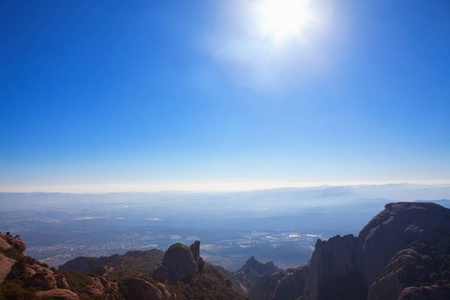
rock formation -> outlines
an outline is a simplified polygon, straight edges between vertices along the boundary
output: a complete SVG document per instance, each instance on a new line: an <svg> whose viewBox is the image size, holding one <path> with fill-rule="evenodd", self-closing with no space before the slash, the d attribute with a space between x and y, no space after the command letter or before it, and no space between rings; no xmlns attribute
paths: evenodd
<svg viewBox="0 0 450 300"><path fill-rule="evenodd" d="M251 298L257 300L297 299L306 300L335 299L367 299L371 300L418 299L450 299L450 227L450 210L433 203L415 203L395 203L389 204L363 228L357 238L352 235L336 236L325 241L318 240L309 265L301 268L293 269L259 277L250 293Z"/></svg>
<svg viewBox="0 0 450 300"><path fill-rule="evenodd" d="M123 293L126 300L133 300L137 299L144 300L160 300L165 299L167 300L172 299L172 295L169 293L164 285L159 283L155 285L145 280L138 278L133 278L125 281L125 285L126 283L127 289Z"/></svg>
<svg viewBox="0 0 450 300"><path fill-rule="evenodd" d="M249 295L251 299L266 300L295 300L304 294L304 288L308 271L308 267L301 267L284 270L284 271L276 272L270 275L266 274L258 277L254 286L251 290Z"/></svg>
<svg viewBox="0 0 450 300"><path fill-rule="evenodd" d="M200 256L200 243L201 242L197 241L189 247L186 245L179 243L173 244L165 253L162 265L163 267L167 268L168 275L171 281L175 281L180 280L187 281L199 272Z"/></svg>
<svg viewBox="0 0 450 300"><path fill-rule="evenodd" d="M326 299L331 297L335 299L396 299L401 295L406 286L398 276L401 268L393 268L406 261L416 264L412 249L401 252L412 242L417 241L430 245L439 253L448 253L450 248L450 210L433 203L393 203L386 205L384 210L376 216L362 229L357 238L350 235L342 237L337 236L326 241L317 241L312 257L303 300Z"/></svg>
<svg viewBox="0 0 450 300"><path fill-rule="evenodd" d="M21 298L27 298L25 295L29 296L34 295L38 297L66 300L79 299L76 294L67 289L57 289L58 287L69 288L66 280L64 276L60 274L56 274L45 265L40 263L34 259L23 254L26 248L26 243L17 237L13 237L8 234L4 235L0 234L0 250L4 253L0 253L0 284L5 284L10 289L14 289L17 293L22 294ZM40 289L45 291L35 292L31 292L36 289ZM10 297L15 297L10 295Z"/></svg>
<svg viewBox="0 0 450 300"><path fill-rule="evenodd" d="M43 291L37 292L36 295L41 298L46 298L46 299L50 298L56 300L77 300L79 299L76 293L66 289L52 289L54 290Z"/></svg>
<svg viewBox="0 0 450 300"><path fill-rule="evenodd" d="M10 272L13 266L17 261L11 258L7 257L0 253L0 284L3 283L6 278Z"/></svg>
<svg viewBox="0 0 450 300"><path fill-rule="evenodd" d="M242 283L247 293L252 289L256 282L258 276L265 275L269 275L281 270L275 266L273 262L268 262L264 264L261 263L252 256L242 267L232 274Z"/></svg>

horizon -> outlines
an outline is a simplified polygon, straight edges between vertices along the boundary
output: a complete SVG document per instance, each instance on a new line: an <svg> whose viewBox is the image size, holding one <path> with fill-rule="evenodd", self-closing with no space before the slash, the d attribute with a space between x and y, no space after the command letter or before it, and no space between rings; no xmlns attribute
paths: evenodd
<svg viewBox="0 0 450 300"><path fill-rule="evenodd" d="M353 0L340 3L335 1L205 0L194 3L171 1L157 2L149 1L94 3L71 0L56 2L22 0L0 2L1 70L0 95L0 191L94 192L178 190L199 191L232 191L304 186L403 182L442 184L450 184L450 84L450 3L444 0L424 1L390 1L364 2Z"/></svg>
<svg viewBox="0 0 450 300"><path fill-rule="evenodd" d="M85 185L79 186L66 186L52 187L54 186L45 187L41 186L37 187L19 187L8 190L0 189L0 193L7 194L9 193L14 194L50 193L71 194L92 194L90 195L137 193L197 193L201 194L216 193L225 193L256 192L287 189L320 189L342 187L371 187L396 186L406 186L404 185L419 187L450 187L450 182L444 181L422 182L405 182L399 181L397 182L359 182L333 183L299 184L289 184L291 185L261 183L250 185L246 184L242 185L235 183L224 183L215 185L199 184L169 185L149 187L149 185L121 185L112 187L108 185L90 186Z"/></svg>

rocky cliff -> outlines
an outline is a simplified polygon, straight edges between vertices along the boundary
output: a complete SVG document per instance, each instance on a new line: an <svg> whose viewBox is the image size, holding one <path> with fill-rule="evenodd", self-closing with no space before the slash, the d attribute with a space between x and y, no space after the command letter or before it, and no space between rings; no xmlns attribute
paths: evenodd
<svg viewBox="0 0 450 300"><path fill-rule="evenodd" d="M337 299L368 299L372 300L417 299L450 299L450 210L435 203L395 203L389 204L363 228L357 238L352 235L336 236L325 241L318 240L311 258L310 265L258 277L254 286L250 293L251 298L257 300L299 299L304 300Z"/></svg>
<svg viewBox="0 0 450 300"><path fill-rule="evenodd" d="M295 268L264 275L258 277L255 284L249 294L250 298L257 300L295 300L304 294L304 289L309 267L305 266L303 267Z"/></svg>
<svg viewBox="0 0 450 300"><path fill-rule="evenodd" d="M376 216L362 229L357 238L350 235L341 237L337 236L326 241L317 241L312 257L308 277L306 282L304 300L329 299L398 299L409 284L402 275L401 269L407 264L416 266L420 261L411 254L418 251L413 248L423 244L435 251L437 256L448 255L450 248L450 210L433 203L394 203L386 205L384 210ZM436 275L433 283L441 286L434 290L446 290L446 274ZM432 284L429 282L416 282L415 285L426 284Z"/></svg>

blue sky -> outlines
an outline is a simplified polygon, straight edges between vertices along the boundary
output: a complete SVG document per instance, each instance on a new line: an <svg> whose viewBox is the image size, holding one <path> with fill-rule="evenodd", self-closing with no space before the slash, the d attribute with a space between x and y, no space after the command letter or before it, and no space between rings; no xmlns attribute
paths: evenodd
<svg viewBox="0 0 450 300"><path fill-rule="evenodd" d="M266 1L76 1L6 1L0 3L0 191L101 191L179 189L238 189L327 184L399 182L450 183L450 1L302 1L302 21L280 34L258 10Z"/></svg>

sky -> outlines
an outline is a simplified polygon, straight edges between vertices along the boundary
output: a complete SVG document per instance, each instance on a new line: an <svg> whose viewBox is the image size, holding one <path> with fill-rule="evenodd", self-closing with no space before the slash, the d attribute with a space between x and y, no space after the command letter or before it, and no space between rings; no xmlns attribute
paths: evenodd
<svg viewBox="0 0 450 300"><path fill-rule="evenodd" d="M450 184L450 2L446 0L307 1L283 0L115 1L36 1L0 0L0 192L96 192L162 190L234 190L296 186L405 182L439 184Z"/></svg>

